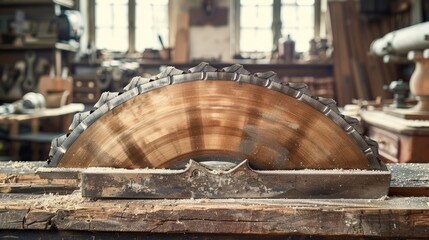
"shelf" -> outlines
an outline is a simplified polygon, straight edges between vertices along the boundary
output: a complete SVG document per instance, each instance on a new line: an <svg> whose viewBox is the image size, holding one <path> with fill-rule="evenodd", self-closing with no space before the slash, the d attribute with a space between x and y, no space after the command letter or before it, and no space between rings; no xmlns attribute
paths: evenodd
<svg viewBox="0 0 429 240"><path fill-rule="evenodd" d="M56 42L58 43L46 44L26 44L21 46L7 45L0 45L0 50L4 51L7 50L11 51L22 50L47 50L54 49L75 52L78 50L79 44L75 44Z"/></svg>
<svg viewBox="0 0 429 240"><path fill-rule="evenodd" d="M0 6L29 5L42 5L53 4L57 4L61 6L69 8L73 8L74 6L74 1L72 0L0 0Z"/></svg>

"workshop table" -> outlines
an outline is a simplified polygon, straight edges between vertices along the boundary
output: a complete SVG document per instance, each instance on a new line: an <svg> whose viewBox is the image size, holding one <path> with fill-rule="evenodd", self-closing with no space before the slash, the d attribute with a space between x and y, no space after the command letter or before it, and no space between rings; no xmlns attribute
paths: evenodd
<svg viewBox="0 0 429 240"><path fill-rule="evenodd" d="M126 239L153 236L160 238L169 237L184 239L202 237L222 239L235 237L253 239L277 238L282 240L285 236L301 236L291 239L308 239L302 236L318 236L310 239L350 239L366 237L388 239L429 238L429 164L389 164L388 168L392 173L389 195L379 199L197 199L165 200L99 199L82 198L79 188L79 181L75 179L41 179L35 172L44 162L0 162L0 230L0 237L19 237L51 239L63 238L70 239L107 238Z"/></svg>
<svg viewBox="0 0 429 240"><path fill-rule="evenodd" d="M8 125L8 135L7 137L10 142L10 155L12 159L19 159L19 151L20 141L19 137L20 135L19 130L20 124L26 122L30 122L31 128L31 133L36 140L39 132L40 120L44 118L63 117L63 123L71 123L71 114L85 110L84 109L84 105L80 103L72 103L56 108L48 108L28 114L14 114L0 115L0 124L4 124ZM68 130L66 124L63 124L63 129L60 130L63 132L67 132ZM35 155L35 151L33 151L33 160L38 158ZM33 145L32 148L36 148Z"/></svg>

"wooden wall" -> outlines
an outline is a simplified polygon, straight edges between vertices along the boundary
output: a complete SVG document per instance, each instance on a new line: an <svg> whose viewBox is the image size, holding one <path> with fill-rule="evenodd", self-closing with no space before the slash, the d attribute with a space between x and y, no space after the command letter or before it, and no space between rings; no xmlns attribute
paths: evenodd
<svg viewBox="0 0 429 240"><path fill-rule="evenodd" d="M390 92L383 90L383 86L388 84L392 81L397 80L399 76L397 64L384 64L381 57L371 55L369 52L370 45L372 41L394 30L405 27L410 25L410 6L409 1L379 1L387 5L386 11L382 11L375 9L370 14L361 1L352 0L340 1L330 0L328 5L332 30L334 51L334 69L337 100L339 105L344 105L351 102L354 99L374 99L378 96L385 98L390 97Z"/></svg>

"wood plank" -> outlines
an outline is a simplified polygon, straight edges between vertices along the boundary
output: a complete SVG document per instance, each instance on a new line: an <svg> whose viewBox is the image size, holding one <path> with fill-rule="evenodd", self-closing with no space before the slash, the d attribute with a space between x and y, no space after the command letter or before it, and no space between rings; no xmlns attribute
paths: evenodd
<svg viewBox="0 0 429 240"><path fill-rule="evenodd" d="M353 76L355 83L355 84L357 91L357 96L361 99L371 99L369 91L369 89L365 75L364 76L362 65L355 60L351 60Z"/></svg>
<svg viewBox="0 0 429 240"><path fill-rule="evenodd" d="M80 190L67 195L43 194L0 194L0 229L18 230L22 229L49 230L48 235L54 232L60 234L69 231L91 231L99 233L111 231L153 234L158 233L241 234L289 235L317 235L342 238L361 237L425 238L429 236L429 197L386 197L372 200L362 199L299 199L194 199L172 200L133 200L127 199L105 200L95 200L82 197ZM415 187L428 189L429 181L427 175L429 164L388 164L388 168L392 171L392 187L398 189ZM30 167L23 171L10 166L2 168L0 162L0 172L4 172L7 167L21 178L20 173L30 175L36 171ZM37 163L29 162L29 164L37 165Z"/></svg>
<svg viewBox="0 0 429 240"><path fill-rule="evenodd" d="M182 12L184 13L180 13L177 17L177 26L176 33L174 50L173 55L172 62L177 63L184 63L188 62L189 58L189 47L190 43L189 34L189 20L190 18L189 13Z"/></svg>
<svg viewBox="0 0 429 240"><path fill-rule="evenodd" d="M7 162L0 162L0 193L21 193L38 194L49 193L68 194L79 188L80 180L76 177L62 178L52 179L44 178L36 174L37 170L45 165L45 162L40 161L32 162L14 162L11 161Z"/></svg>
<svg viewBox="0 0 429 240"><path fill-rule="evenodd" d="M201 164L192 161L185 170L118 169L106 168L92 168L82 172L82 196L93 198L123 198L154 199L158 198L165 199L196 198L296 198L305 199L360 198L379 198L387 195L390 181L390 171L340 170L291 170L257 171L250 168L246 160L232 169L227 171L216 170L212 171Z"/></svg>
<svg viewBox="0 0 429 240"><path fill-rule="evenodd" d="M366 70L368 74L368 81L370 85L371 89L372 97L375 98L379 96L386 98L391 95L389 92L384 90L383 87L386 83L387 84L396 79L391 79L387 76L384 75L383 70L387 66L383 62L381 57L375 56L367 53L366 60ZM363 32L368 36L364 39L367 41L365 45L369 47L372 41L383 36L378 27L379 22L367 22L363 28Z"/></svg>
<svg viewBox="0 0 429 240"><path fill-rule="evenodd" d="M347 45L346 37L345 33L343 3L339 2L329 1L328 4L331 20L333 37L334 55L334 68L336 88L336 93L338 105L342 106L350 102L354 96L351 80L350 66L348 62L349 58L349 53L348 55L349 48Z"/></svg>
<svg viewBox="0 0 429 240"><path fill-rule="evenodd" d="M356 96L360 99L369 99L368 86L367 88L366 80L362 71L361 63L363 62L363 54L367 51L362 43L362 41L359 29L359 19L357 7L358 2L354 1L346 1L344 4L344 10L348 13L345 15L346 27L346 41L349 42L349 51L350 57L349 62L351 71L356 93Z"/></svg>
<svg viewBox="0 0 429 240"><path fill-rule="evenodd" d="M77 184L75 185L50 184L19 184L13 183L11 184L0 184L0 193L14 193L37 194L43 194L50 193L63 194L67 194L71 193L79 188Z"/></svg>
<svg viewBox="0 0 429 240"><path fill-rule="evenodd" d="M80 198L79 192L65 196L35 196L29 199L24 196L1 196L5 201L0 202L0 209L8 213L8 222L0 222L0 229L21 229L25 228L54 230L105 231L163 233L205 233L228 234L269 234L273 235L288 234L297 234L343 236L414 237L424 237L429 235L429 198L396 198L373 200L296 200L276 199L272 200L238 199L227 199L217 200L209 199L195 200L191 199L183 200L110 200L94 201Z"/></svg>
<svg viewBox="0 0 429 240"><path fill-rule="evenodd" d="M417 196L429 196L429 164L417 164L409 163L407 164L389 164L387 165L392 174L389 192L390 196L396 195Z"/></svg>
<svg viewBox="0 0 429 240"><path fill-rule="evenodd" d="M235 239L258 240L264 239L273 240L295 239L304 240L339 240L343 238L338 238L311 236L304 236L296 234L290 235L273 235L269 234L265 235L245 234L236 235L226 234L213 234L189 233L150 233L128 232L103 232L81 231L49 231L27 230L23 231L15 230L0 231L0 239L40 239L47 240L70 239L76 240L101 239L149 239L168 240L172 239L177 240L189 240L193 239L212 240L228 240ZM347 237L348 240L360 240L363 238L357 237Z"/></svg>
<svg viewBox="0 0 429 240"><path fill-rule="evenodd" d="M34 187L38 185L44 185L65 186L69 189L77 188L80 184L79 173L82 170L76 169L71 169L51 168L38 168L44 166L45 162L0 162L0 186L5 188L17 185L16 189L22 189L23 186ZM392 195L412 196L421 191L419 195L429 196L426 192L429 187L429 181L417 177L421 176L425 176L428 171L429 164L388 164L387 167L392 173L392 179L390 184L392 189L388 192ZM55 188L52 188L51 192L55 192ZM410 169L408 170L401 170L403 169Z"/></svg>

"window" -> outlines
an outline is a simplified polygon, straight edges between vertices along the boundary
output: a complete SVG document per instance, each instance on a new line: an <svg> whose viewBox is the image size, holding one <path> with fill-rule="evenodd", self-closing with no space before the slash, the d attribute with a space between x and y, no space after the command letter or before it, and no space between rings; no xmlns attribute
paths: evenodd
<svg viewBox="0 0 429 240"><path fill-rule="evenodd" d="M168 0L137 0L136 5L136 51L142 51L146 48L150 48L157 49L161 48L161 46L158 37L159 35L165 45L168 41Z"/></svg>
<svg viewBox="0 0 429 240"><path fill-rule="evenodd" d="M294 48L298 52L304 52L309 50L309 42L315 35L316 30L315 27L315 0L241 0L240 3L240 52L245 54L255 52L270 52L273 48L273 43L276 43L281 34L284 38L289 34L296 43Z"/></svg>
<svg viewBox="0 0 429 240"><path fill-rule="evenodd" d="M168 44L168 0L95 0L95 44L98 49L105 48L109 50L122 52L129 51L133 52L134 50L141 51L147 48L161 49L161 46L158 38L158 34L163 39L164 44Z"/></svg>
<svg viewBox="0 0 429 240"><path fill-rule="evenodd" d="M271 29L273 18L273 0L241 0L240 19L240 52L268 52L272 50L273 33Z"/></svg>
<svg viewBox="0 0 429 240"><path fill-rule="evenodd" d="M124 51L128 50L128 0L96 0L95 4L96 10L95 23L96 47L100 49L104 48L115 51Z"/></svg>
<svg viewBox="0 0 429 240"><path fill-rule="evenodd" d="M314 0L282 0L281 13L281 19L282 25L281 34L285 37L289 34L295 42L295 48L297 52L303 52L308 51L309 47L309 42L314 36L314 14L315 9L314 4Z"/></svg>

